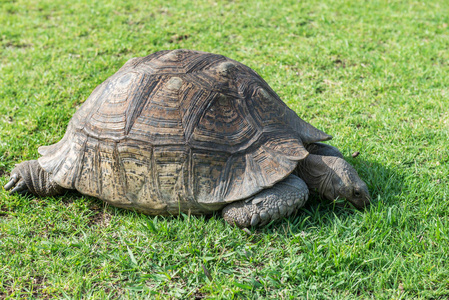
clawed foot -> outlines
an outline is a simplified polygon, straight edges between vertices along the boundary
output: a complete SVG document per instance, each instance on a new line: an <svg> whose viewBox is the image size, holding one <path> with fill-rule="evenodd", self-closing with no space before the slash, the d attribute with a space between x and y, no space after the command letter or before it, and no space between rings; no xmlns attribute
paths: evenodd
<svg viewBox="0 0 449 300"><path fill-rule="evenodd" d="M18 173L14 173L14 169L13 172L10 178L10 180L4 187L6 191L10 191L10 195L17 193L20 194L24 194L28 192L28 188L25 182Z"/></svg>
<svg viewBox="0 0 449 300"><path fill-rule="evenodd" d="M295 175L291 175L285 179L272 187L264 190L249 199L235 202L228 205L223 209L222 214L223 218L230 224L243 228L258 226L263 226L271 222L288 216L304 204L308 198L308 189L304 181Z"/></svg>
<svg viewBox="0 0 449 300"><path fill-rule="evenodd" d="M6 191L10 191L10 194L24 194L28 193L39 196L52 196L64 193L65 189L63 188L53 181L51 174L46 172L39 164L37 160L29 160L16 165L11 174L10 180L4 187Z"/></svg>

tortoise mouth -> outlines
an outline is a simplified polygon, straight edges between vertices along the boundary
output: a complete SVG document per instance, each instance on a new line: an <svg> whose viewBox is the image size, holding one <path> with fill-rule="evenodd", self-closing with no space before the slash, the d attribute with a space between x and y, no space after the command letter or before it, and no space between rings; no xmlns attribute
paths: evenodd
<svg viewBox="0 0 449 300"><path fill-rule="evenodd" d="M356 208L360 210L362 210L369 206L371 202L369 197L365 197L367 198L357 199L348 199L349 202Z"/></svg>

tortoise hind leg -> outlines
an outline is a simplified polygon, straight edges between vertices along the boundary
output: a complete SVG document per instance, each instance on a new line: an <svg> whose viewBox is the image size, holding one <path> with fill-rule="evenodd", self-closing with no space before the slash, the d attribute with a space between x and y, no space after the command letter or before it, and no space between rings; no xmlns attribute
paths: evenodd
<svg viewBox="0 0 449 300"><path fill-rule="evenodd" d="M289 215L305 204L308 198L309 191L304 181L295 175L290 175L285 179L272 187L264 190L250 198L232 203L228 205L223 209L222 214L223 218L230 224L243 228L253 226L262 226L272 221L280 219Z"/></svg>
<svg viewBox="0 0 449 300"><path fill-rule="evenodd" d="M52 176L44 170L42 168L36 160L22 162L16 166L11 173L10 181L4 186L5 190L11 190L9 194L20 193L18 194L31 193L40 196L53 196L65 193L65 189L52 180Z"/></svg>

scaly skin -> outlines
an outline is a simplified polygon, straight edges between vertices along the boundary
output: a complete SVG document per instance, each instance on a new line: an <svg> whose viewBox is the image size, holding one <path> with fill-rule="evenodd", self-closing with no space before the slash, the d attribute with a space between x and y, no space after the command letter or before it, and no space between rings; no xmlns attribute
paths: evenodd
<svg viewBox="0 0 449 300"><path fill-rule="evenodd" d="M228 205L222 210L222 216L229 224L244 228L252 226L262 226L268 223L288 216L304 205L308 198L308 189L304 181L295 175L291 175L282 181L276 184L271 188L265 189L251 198L235 202Z"/></svg>
<svg viewBox="0 0 449 300"><path fill-rule="evenodd" d="M305 159L300 161L294 173L305 181L311 192L318 192L322 197L331 201L343 198L353 204L356 208L361 209L369 205L370 201L369 191L366 185L359 176L354 168L342 158L335 156L328 156L309 154Z"/></svg>
<svg viewBox="0 0 449 300"><path fill-rule="evenodd" d="M42 169L37 160L30 161L26 161L16 165L16 166L11 173L11 180L4 186L5 190L11 190L9 194L17 193L21 194L28 193L43 197L44 196L53 196L63 194L65 190L53 181L51 175Z"/></svg>

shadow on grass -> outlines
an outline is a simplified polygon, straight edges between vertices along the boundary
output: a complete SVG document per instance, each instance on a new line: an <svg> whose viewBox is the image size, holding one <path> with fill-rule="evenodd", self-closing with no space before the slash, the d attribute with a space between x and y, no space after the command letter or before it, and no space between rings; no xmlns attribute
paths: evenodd
<svg viewBox="0 0 449 300"><path fill-rule="evenodd" d="M0 177L4 176L7 172L6 171L6 167L0 167Z"/></svg>

